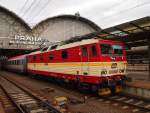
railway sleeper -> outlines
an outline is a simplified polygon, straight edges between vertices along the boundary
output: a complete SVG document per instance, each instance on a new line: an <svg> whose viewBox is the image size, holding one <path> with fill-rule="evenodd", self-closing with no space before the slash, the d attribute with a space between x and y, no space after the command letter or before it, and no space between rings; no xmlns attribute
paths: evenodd
<svg viewBox="0 0 150 113"><path fill-rule="evenodd" d="M25 112L30 113L47 113L48 111L47 107L43 106L40 102L30 101L32 102L27 102L20 104L20 106Z"/></svg>

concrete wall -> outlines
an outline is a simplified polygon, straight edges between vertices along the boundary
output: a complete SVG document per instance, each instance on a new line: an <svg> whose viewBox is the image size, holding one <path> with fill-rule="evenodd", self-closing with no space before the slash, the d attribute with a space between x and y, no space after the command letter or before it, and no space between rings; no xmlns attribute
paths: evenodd
<svg viewBox="0 0 150 113"><path fill-rule="evenodd" d="M28 28L26 27L25 26L21 20L12 13L6 10L7 9L0 8L0 48L13 49L11 48L17 49L26 48L29 46L27 45L22 45L24 44L19 45L10 43L10 39L11 41L15 36L16 35L27 35L32 36L32 34Z"/></svg>

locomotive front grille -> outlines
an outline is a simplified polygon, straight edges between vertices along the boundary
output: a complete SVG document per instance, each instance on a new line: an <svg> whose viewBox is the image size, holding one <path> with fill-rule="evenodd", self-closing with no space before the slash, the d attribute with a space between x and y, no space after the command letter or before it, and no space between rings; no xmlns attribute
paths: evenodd
<svg viewBox="0 0 150 113"><path fill-rule="evenodd" d="M111 74L118 73L118 69L114 69L116 70L109 70L109 74Z"/></svg>

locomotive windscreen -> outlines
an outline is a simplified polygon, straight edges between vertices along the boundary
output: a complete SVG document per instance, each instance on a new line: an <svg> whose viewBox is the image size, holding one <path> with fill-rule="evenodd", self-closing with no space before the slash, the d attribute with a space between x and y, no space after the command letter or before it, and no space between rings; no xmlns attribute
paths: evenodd
<svg viewBox="0 0 150 113"><path fill-rule="evenodd" d="M112 45L113 50L115 55L122 55L123 53L123 47L119 45Z"/></svg>
<svg viewBox="0 0 150 113"><path fill-rule="evenodd" d="M101 44L100 46L101 50L101 53L107 55L105 54L110 55L114 54L117 55L123 55L123 47L119 45L115 45L105 44Z"/></svg>

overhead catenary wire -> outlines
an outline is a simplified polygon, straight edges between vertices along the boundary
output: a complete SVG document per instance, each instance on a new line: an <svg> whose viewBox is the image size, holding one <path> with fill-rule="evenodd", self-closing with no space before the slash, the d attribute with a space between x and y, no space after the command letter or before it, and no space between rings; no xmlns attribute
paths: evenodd
<svg viewBox="0 0 150 113"><path fill-rule="evenodd" d="M145 3L138 4L133 7L123 10L113 14L113 15L106 16L103 18L101 18L105 20L109 19L111 19L107 17L112 17L118 15L118 14L122 14L122 13L127 11L130 10L141 7L145 5L149 5L150 3L150 2L143 2Z"/></svg>
<svg viewBox="0 0 150 113"><path fill-rule="evenodd" d="M30 12L30 10L36 1L37 0L33 0L29 6L24 12L21 16L22 16L22 17L26 15L29 10Z"/></svg>
<svg viewBox="0 0 150 113"><path fill-rule="evenodd" d="M49 4L51 0L47 0L49 1L46 1L44 5L41 7L40 11L39 11L29 19L30 22L32 20L33 21L36 17L40 15L40 14Z"/></svg>
<svg viewBox="0 0 150 113"><path fill-rule="evenodd" d="M34 14L35 11L36 13L36 9L38 9L42 3L44 1L40 0L36 0L36 1L32 6L29 11L27 11L25 15L27 15L25 17L27 18Z"/></svg>
<svg viewBox="0 0 150 113"><path fill-rule="evenodd" d="M19 13L20 15L21 11L22 13L27 4L29 0L26 0L24 4L20 10L19 9L18 15Z"/></svg>

